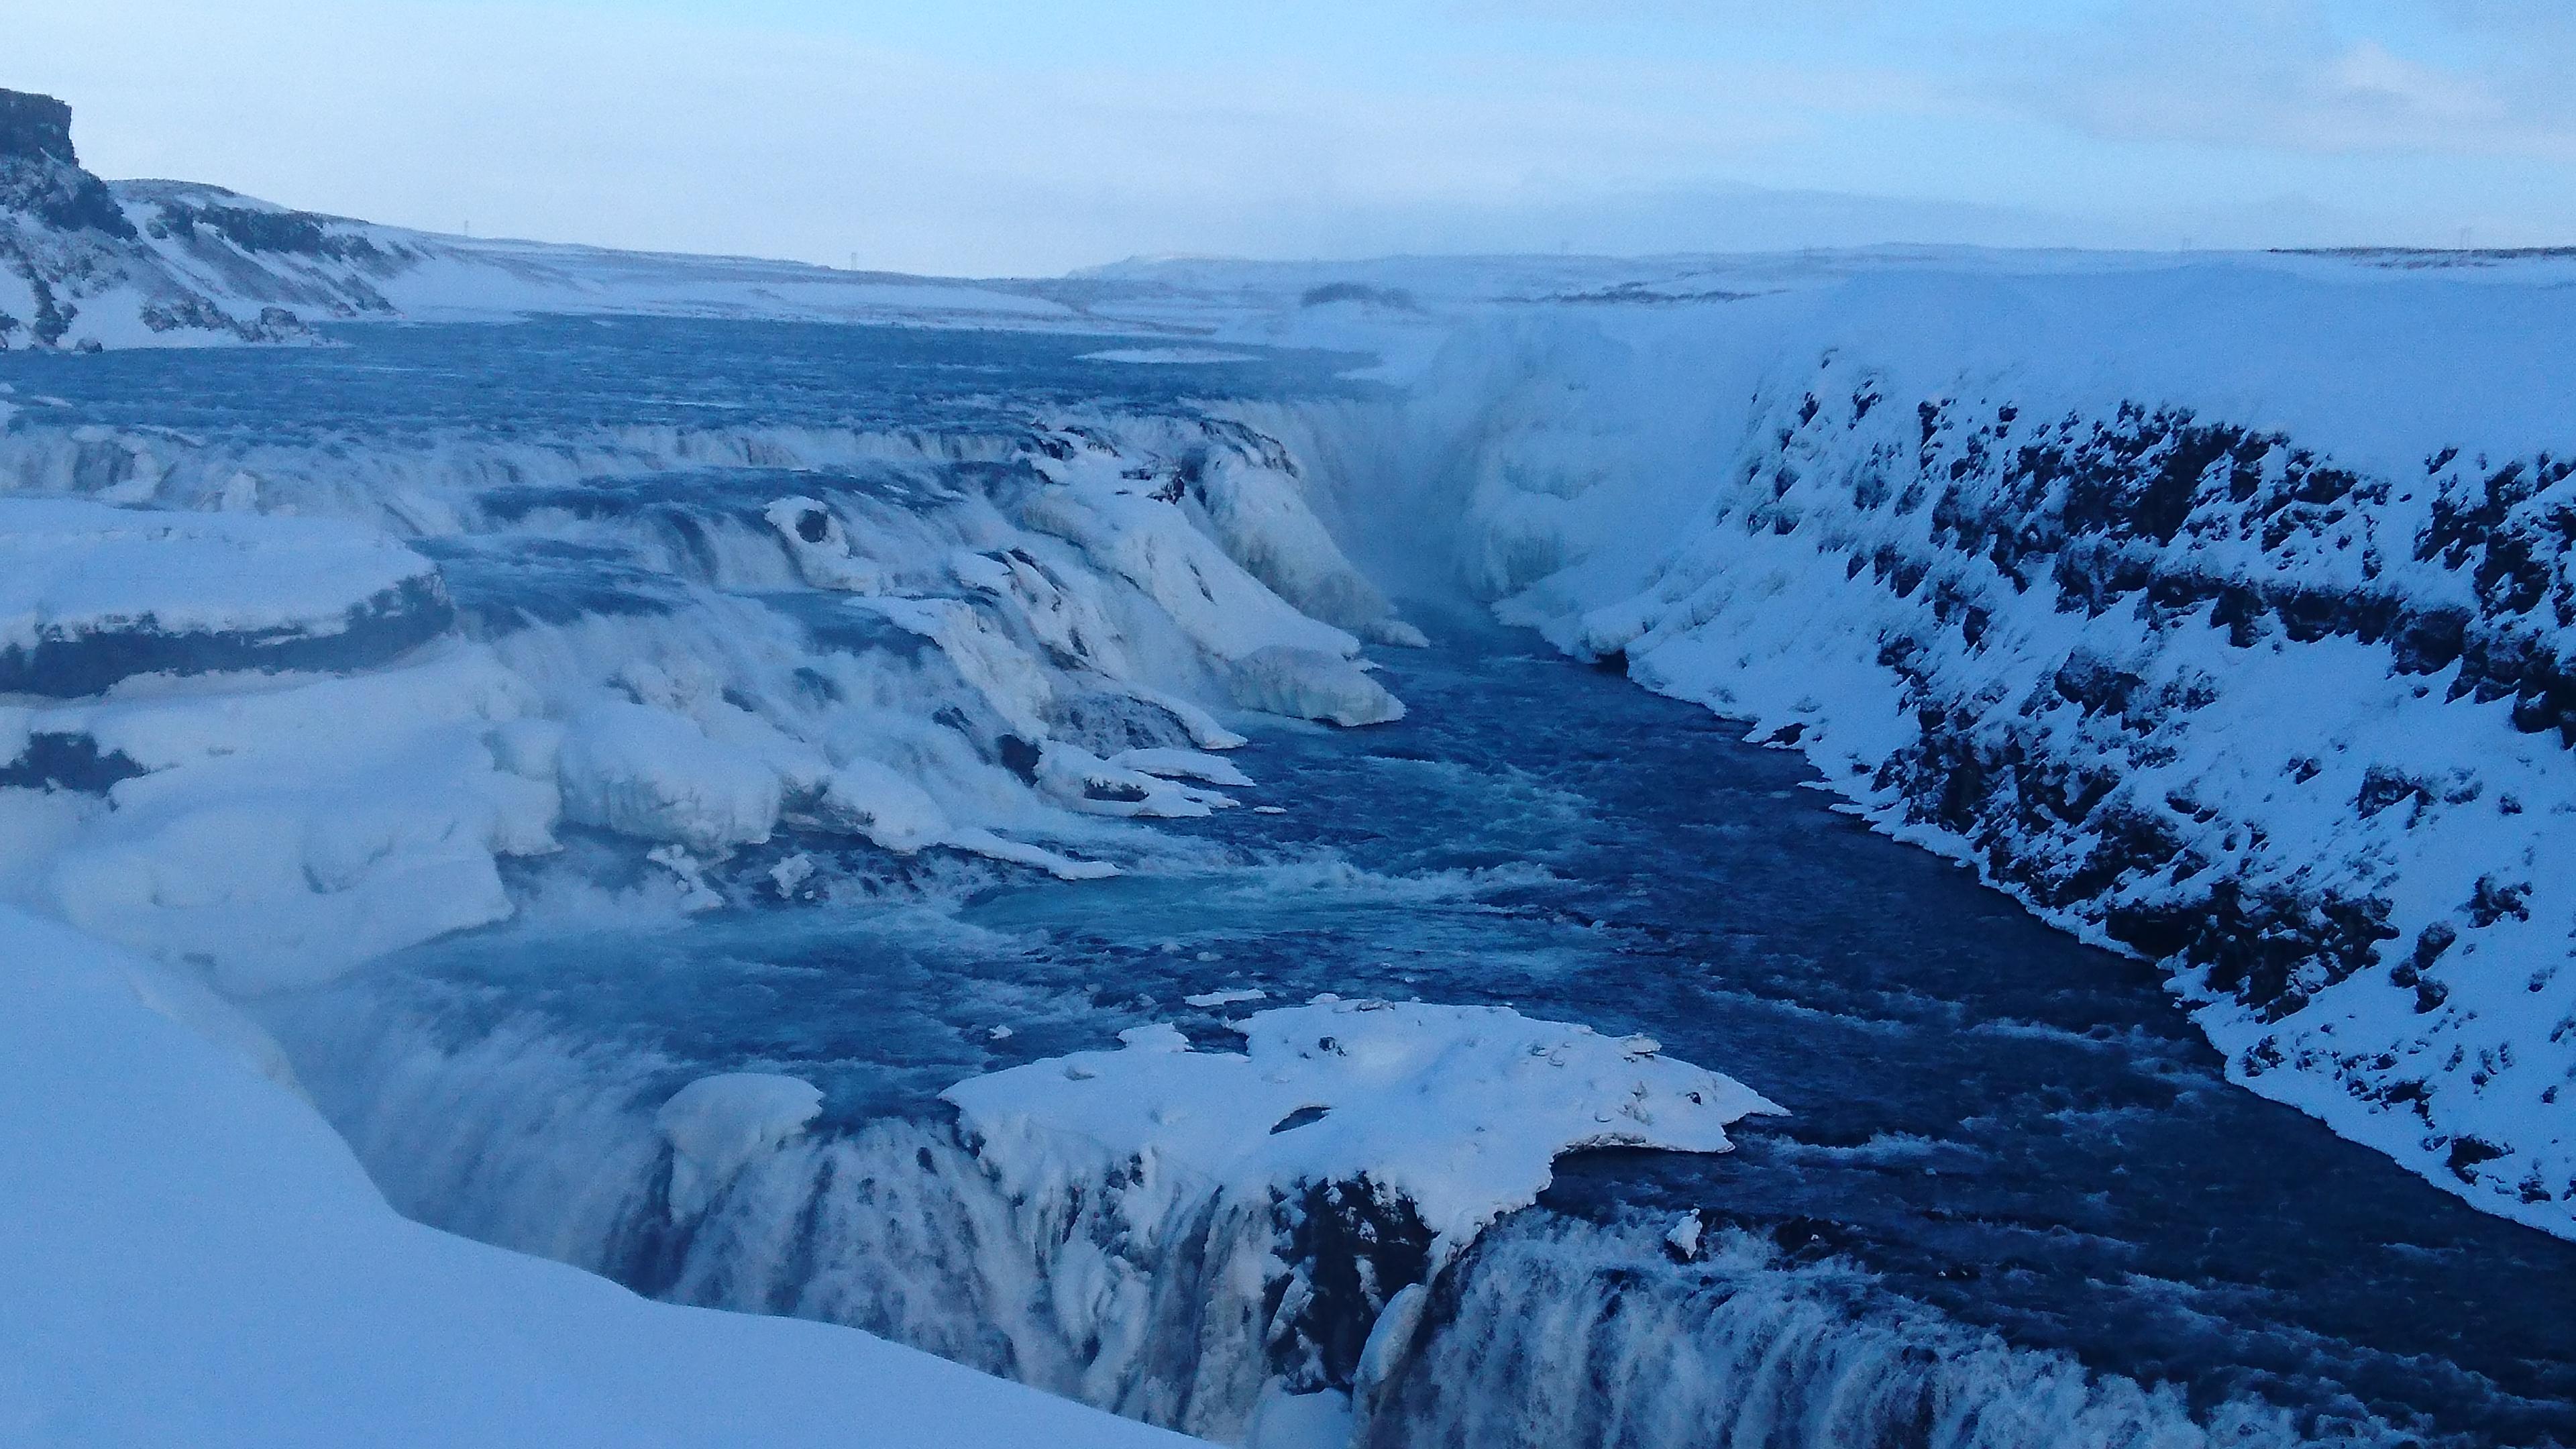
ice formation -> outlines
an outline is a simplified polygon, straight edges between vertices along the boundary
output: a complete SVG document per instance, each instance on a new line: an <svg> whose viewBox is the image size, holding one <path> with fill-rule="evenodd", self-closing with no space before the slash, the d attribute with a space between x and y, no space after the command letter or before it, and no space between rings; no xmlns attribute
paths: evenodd
<svg viewBox="0 0 2576 1449"><path fill-rule="evenodd" d="M1505 1008L1322 999L1307 1006L1260 1011L1239 1024L1246 1053L1196 1052L1176 1028L1156 1025L1127 1032L1122 1049L1044 1060L960 1083L946 1092L987 1160L1009 1177L1039 1178L1073 1159L1087 1178L1106 1164L1132 1163L1138 1192L1293 1194L1312 1186L1361 1182L1408 1205L1433 1235L1434 1263L1452 1256L1499 1214L1535 1201L1559 1155L1582 1148L1619 1146L1702 1152L1727 1151L1725 1127L1749 1114L1781 1111L1741 1082L1657 1055L1650 1041L1604 1038L1584 1027L1529 1019Z"/></svg>
<svg viewBox="0 0 2576 1449"><path fill-rule="evenodd" d="M727 1073L696 1079L673 1095L656 1114L656 1123L674 1152L667 1204L674 1219L692 1218L703 1211L711 1197L750 1161L802 1132L822 1108L821 1090L797 1078L775 1074Z"/></svg>
<svg viewBox="0 0 2576 1449"><path fill-rule="evenodd" d="M0 586L13 642L0 657L27 703L0 706L0 782L43 791L7 803L25 824L10 891L133 947L212 964L228 988L254 990L315 981L387 950L511 914L499 862L551 853L575 826L634 840L673 874L688 909L719 903L724 862L787 831L853 838L899 854L944 848L1075 878L1108 875L1141 842L1109 833L1115 820L1205 816L1248 776L1209 753L1242 743L1209 710L1236 707L1231 670L1292 644L1312 672L1364 687L1350 723L1393 717L1398 706L1351 663L1358 640L1287 605L1219 543L1186 477L1225 473L1236 495L1271 489L1262 517L1308 521L1265 545L1266 566L1318 543L1299 479L1241 428L1090 421L940 445L869 433L602 437L517 445L467 438L375 454L354 469L334 447L20 430L0 445L23 492L0 498L0 550L23 563ZM486 550L633 547L671 571L591 613L479 582L453 602L449 574L490 577ZM620 497L621 478L731 448L859 475L827 498L805 493L639 508ZM492 468L549 480L536 507L485 486ZM209 512L256 474L264 513ZM1308 580L1357 575L1336 550L1296 565ZM1354 582L1333 596L1366 605L1393 632L1383 599ZM67 496L100 478L126 506ZM973 490L939 481L960 449ZM1302 714L1302 697L1251 701ZM669 557L671 529L696 545Z"/></svg>

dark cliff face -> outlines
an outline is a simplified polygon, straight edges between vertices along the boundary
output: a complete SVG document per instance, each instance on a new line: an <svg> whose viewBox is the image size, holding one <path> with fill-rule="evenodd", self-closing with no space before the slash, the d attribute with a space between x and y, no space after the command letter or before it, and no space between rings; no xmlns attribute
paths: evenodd
<svg viewBox="0 0 2576 1449"><path fill-rule="evenodd" d="M70 134L70 107L50 96L0 90L0 212L21 212L52 228L64 231L91 231L122 239L132 239L136 233L104 182L79 166Z"/></svg>
<svg viewBox="0 0 2576 1449"><path fill-rule="evenodd" d="M0 89L0 161L17 159L48 160L74 166L78 165L70 135L70 106L54 97Z"/></svg>

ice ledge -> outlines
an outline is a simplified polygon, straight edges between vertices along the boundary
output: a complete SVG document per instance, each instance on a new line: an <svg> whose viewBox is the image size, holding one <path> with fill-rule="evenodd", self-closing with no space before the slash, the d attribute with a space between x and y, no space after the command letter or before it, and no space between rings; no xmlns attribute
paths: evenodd
<svg viewBox="0 0 2576 1449"><path fill-rule="evenodd" d="M1182 1178L1225 1192L1287 1190L1306 1184L1366 1181L1409 1200L1436 1238L1434 1262L1458 1250L1496 1216L1537 1200L1559 1155L1584 1148L1624 1147L1696 1152L1729 1151L1726 1127L1746 1116L1785 1110L1729 1076L1663 1057L1648 1038L1607 1038L1584 1026L1531 1019L1506 1008L1323 998L1308 1005L1260 1012L1234 1027L1248 1040L1245 1054L1194 1051L1176 1028L1161 1024L1127 1031L1121 1049L1075 1053L960 1082L945 1093L987 1159L1009 1173L1130 1164L1142 1180Z"/></svg>
<svg viewBox="0 0 2576 1449"><path fill-rule="evenodd" d="M446 630L451 607L434 565L396 539L359 525L329 519L129 509L78 499L0 497L0 690L63 698L95 694L134 674L293 669L341 670L380 664Z"/></svg>

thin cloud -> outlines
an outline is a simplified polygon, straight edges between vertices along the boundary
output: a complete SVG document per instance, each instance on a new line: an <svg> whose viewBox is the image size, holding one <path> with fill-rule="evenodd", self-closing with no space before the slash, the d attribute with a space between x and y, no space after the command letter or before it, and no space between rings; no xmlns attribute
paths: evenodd
<svg viewBox="0 0 2576 1449"><path fill-rule="evenodd" d="M2495 46L2464 64L2403 55L2382 38L2341 33L2321 4L2129 4L2101 23L2071 33L2026 37L2013 72L1990 72L1985 83L2007 101L2099 139L2268 149L2324 155L2521 155L2576 159L2576 119L2535 92L2534 77ZM2500 27L2484 5L2454 3L2455 23Z"/></svg>

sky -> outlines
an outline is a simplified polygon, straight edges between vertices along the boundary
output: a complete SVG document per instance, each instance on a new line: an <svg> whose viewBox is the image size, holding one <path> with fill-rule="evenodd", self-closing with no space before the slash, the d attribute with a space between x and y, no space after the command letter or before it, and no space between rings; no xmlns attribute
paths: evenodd
<svg viewBox="0 0 2576 1449"><path fill-rule="evenodd" d="M2555 0L1565 0L1104 0L878 4L849 0L0 0L0 85L70 100L82 159L102 175L206 180L298 207L432 229L958 275L1041 275L1141 255L1344 257L1402 252L1666 252L1922 241L2150 247L2576 244L2576 8Z"/></svg>

